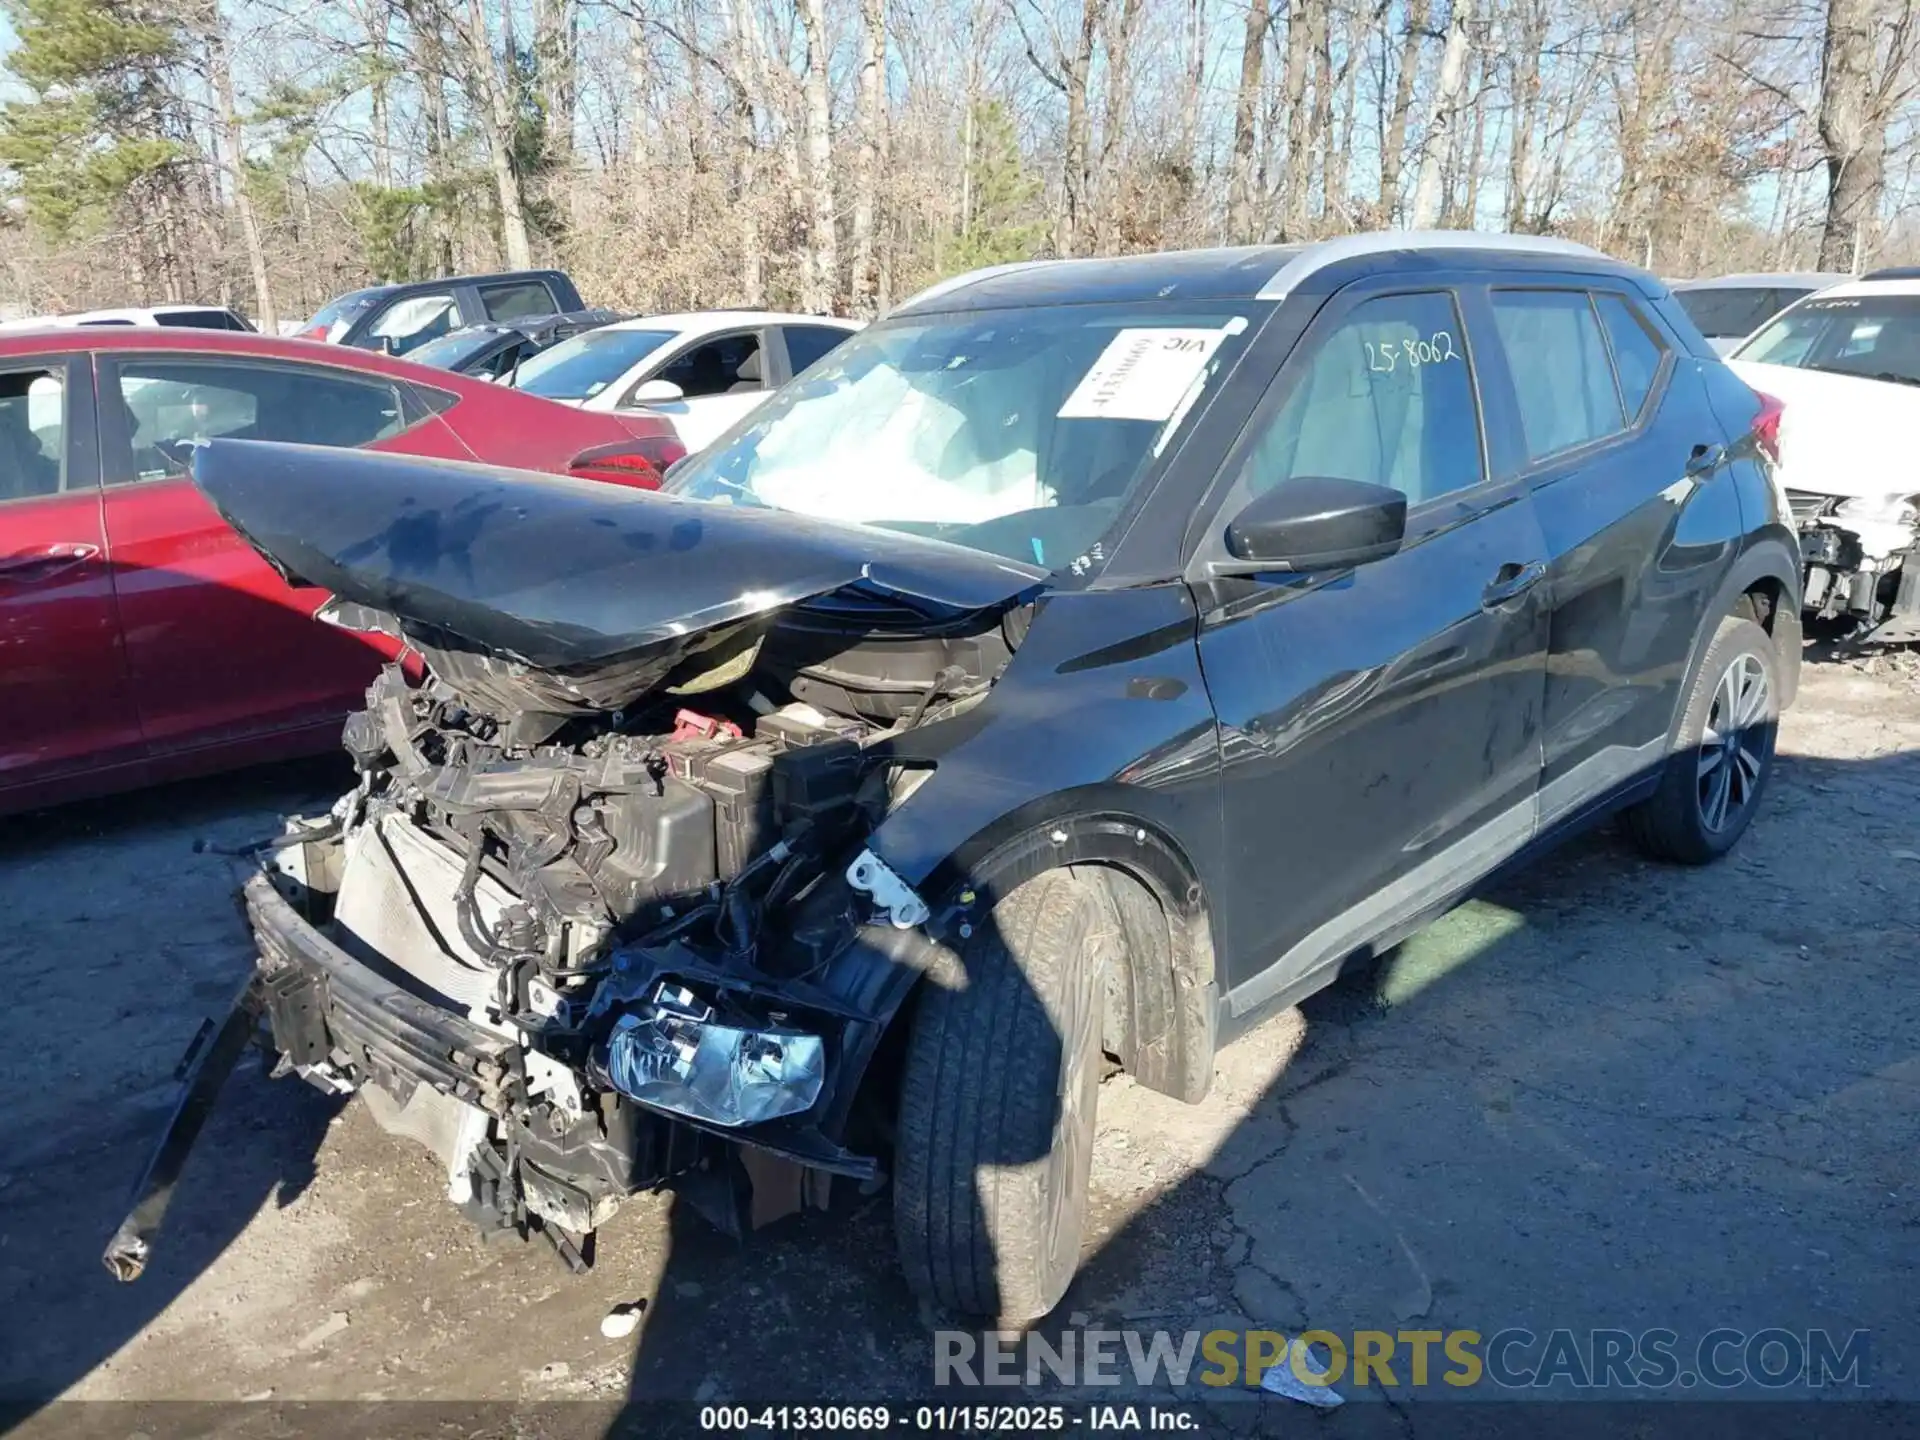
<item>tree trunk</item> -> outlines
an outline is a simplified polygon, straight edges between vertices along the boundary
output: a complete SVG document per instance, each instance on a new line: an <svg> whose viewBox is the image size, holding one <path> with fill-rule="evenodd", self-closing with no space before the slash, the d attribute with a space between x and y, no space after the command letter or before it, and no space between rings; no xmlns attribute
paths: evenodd
<svg viewBox="0 0 1920 1440"><path fill-rule="evenodd" d="M1270 20L1269 0L1250 0L1243 37L1240 78L1236 97L1228 205L1227 237L1230 243L1249 243L1261 238L1264 227L1256 226L1254 216L1254 185L1257 109L1260 99L1265 50Z"/></svg>
<svg viewBox="0 0 1920 1440"><path fill-rule="evenodd" d="M555 171L564 172L573 162L577 88L576 59L578 23L578 0L536 0L533 9L533 55L536 98L545 121L545 140L548 162Z"/></svg>
<svg viewBox="0 0 1920 1440"><path fill-rule="evenodd" d="M1420 65L1422 46L1429 20L1429 0L1408 0L1407 29L1402 42L1392 104L1380 153L1382 224L1390 221L1400 208L1400 188L1405 167L1408 123Z"/></svg>
<svg viewBox="0 0 1920 1440"><path fill-rule="evenodd" d="M884 75L886 60L886 0L862 0L857 82L857 123L859 134L851 224L852 261L849 288L851 312L858 317L869 318L873 313L874 275L874 231L879 175L879 157L884 114Z"/></svg>
<svg viewBox="0 0 1920 1440"><path fill-rule="evenodd" d="M1090 115L1087 90L1103 0L1083 0L1081 23L1075 53L1063 61L1062 74L1068 102L1065 142L1062 210L1055 220L1055 253L1063 258L1075 254L1083 232L1090 223Z"/></svg>
<svg viewBox="0 0 1920 1440"><path fill-rule="evenodd" d="M261 229L247 185L243 132L236 110L227 39L218 16L210 40L209 61L227 178L247 250L255 297L256 323L263 334L276 335L278 326Z"/></svg>
<svg viewBox="0 0 1920 1440"><path fill-rule="evenodd" d="M513 144L515 121L510 69L505 75L496 58L488 25L484 0L469 0L469 46L472 82L481 90L483 125L500 212L503 245L508 269L531 269L531 250L520 178L514 167ZM503 40L509 66L513 50L511 11L502 11L507 31Z"/></svg>
<svg viewBox="0 0 1920 1440"><path fill-rule="evenodd" d="M1485 121L1488 108L1485 99L1488 87L1485 58L1477 67L1476 80L1471 92L1475 99L1472 105L1473 119L1466 143L1459 155L1456 169L1464 174L1464 193L1460 199L1454 222L1459 228L1475 229L1482 178L1485 137Z"/></svg>
<svg viewBox="0 0 1920 1440"><path fill-rule="evenodd" d="M1335 227L1348 228L1354 223L1349 200L1352 147L1358 107L1358 78L1371 21L1361 6L1356 6L1350 17L1346 37L1346 53L1337 76L1338 108L1328 131L1326 146L1324 211Z"/></svg>
<svg viewBox="0 0 1920 1440"><path fill-rule="evenodd" d="M1510 60L1513 95L1513 113L1505 204L1505 225L1509 231L1522 232L1529 228L1528 195L1532 178L1534 136L1541 89L1540 66L1546 39L1544 6L1537 0L1517 0L1518 22L1511 40Z"/></svg>
<svg viewBox="0 0 1920 1440"><path fill-rule="evenodd" d="M805 73L803 92L806 166L805 190L809 243L801 307L814 314L827 314L832 310L839 272L831 140L831 102L828 41L824 0L800 0L800 16L806 42Z"/></svg>
<svg viewBox="0 0 1920 1440"><path fill-rule="evenodd" d="M722 13L730 44L729 73L733 90L735 155L733 200L740 250L740 282L742 303L754 307L765 303L765 258L761 224L761 201L758 192L759 175L759 111L764 107L763 76L756 49L757 36L750 34L733 0L722 0Z"/></svg>
<svg viewBox="0 0 1920 1440"><path fill-rule="evenodd" d="M428 192L429 265L437 274L455 274L455 239L451 208L449 161L451 136L445 90L448 56L445 28L440 10L419 0L407 0L402 8L415 39L412 60L420 85L425 179Z"/></svg>
<svg viewBox="0 0 1920 1440"><path fill-rule="evenodd" d="M1199 151L1200 139L1200 117L1205 69L1207 29L1205 8L1201 0L1187 0L1188 11L1186 28L1189 46L1187 71L1184 81L1181 105L1181 152L1197 179L1201 168Z"/></svg>
<svg viewBox="0 0 1920 1440"><path fill-rule="evenodd" d="M1303 181L1307 168L1318 169L1320 176L1321 218L1324 223L1335 184L1331 176L1332 150L1336 143L1332 125L1334 78L1331 48L1331 25L1328 5L1320 4L1313 7L1309 35L1314 71L1311 115L1312 151L1316 161L1302 171ZM1301 208L1307 209L1305 196Z"/></svg>
<svg viewBox="0 0 1920 1440"><path fill-rule="evenodd" d="M394 181L392 135L389 99L389 85L385 64L387 53L387 13L383 8L378 26L372 28L369 38L371 48L375 51L377 68L370 89L373 159L376 183L383 189L392 188Z"/></svg>
<svg viewBox="0 0 1920 1440"><path fill-rule="evenodd" d="M1142 0L1123 0L1116 25L1110 14L1104 35L1106 76L1098 166L1091 188L1095 252L1107 252L1115 249L1114 229L1120 197L1114 193L1126 138L1129 105L1131 101L1131 44L1142 8Z"/></svg>
<svg viewBox="0 0 1920 1440"><path fill-rule="evenodd" d="M1281 240L1290 241L1301 239L1306 231L1312 162L1312 119L1307 102L1307 78L1312 56L1316 24L1323 24L1326 0L1292 0L1288 13L1284 71L1287 123L1287 146L1281 185Z"/></svg>
<svg viewBox="0 0 1920 1440"><path fill-rule="evenodd" d="M1864 248L1866 235L1876 214L1884 177L1886 120L1876 106L1874 17L1876 0L1828 0L1822 54L1822 83L1817 125L1827 171L1827 203L1819 251L1818 268L1827 271L1853 270Z"/></svg>
<svg viewBox="0 0 1920 1440"><path fill-rule="evenodd" d="M1413 229L1432 228L1440 220L1444 198L1443 171L1451 140L1458 124L1458 112L1466 80L1469 49L1469 27L1472 21L1472 0L1453 0L1440 72L1422 144L1421 159L1410 223Z"/></svg>

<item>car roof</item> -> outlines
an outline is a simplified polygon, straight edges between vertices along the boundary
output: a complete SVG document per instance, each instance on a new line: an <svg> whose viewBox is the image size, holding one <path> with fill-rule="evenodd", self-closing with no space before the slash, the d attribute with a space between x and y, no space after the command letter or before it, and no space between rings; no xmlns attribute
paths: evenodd
<svg viewBox="0 0 1920 1440"><path fill-rule="evenodd" d="M355 299L384 297L400 292L417 289L433 289L454 285L522 279L560 277L564 272L550 268L490 272L436 277L400 282L392 282L353 289L331 297L325 304L332 305Z"/></svg>
<svg viewBox="0 0 1920 1440"><path fill-rule="evenodd" d="M862 322L833 317L764 310L739 309L735 310L715 310L636 316L601 328L612 330L669 330L682 333L736 328L760 324L814 325L853 330L860 328Z"/></svg>
<svg viewBox="0 0 1920 1440"><path fill-rule="evenodd" d="M1669 287L1676 291L1704 289L1769 288L1780 286L1804 286L1811 289L1821 289L1850 281L1853 276L1843 273L1801 272L1750 272L1672 281Z"/></svg>
<svg viewBox="0 0 1920 1440"><path fill-rule="evenodd" d="M1910 276L1903 275L1884 278L1867 277L1856 280L1850 279L1821 291L1821 299L1877 295L1920 295L1920 271Z"/></svg>
<svg viewBox="0 0 1920 1440"><path fill-rule="evenodd" d="M1419 256L1443 255L1474 263L1508 259L1576 261L1576 268L1656 283L1653 278L1590 247L1556 237L1458 231L1387 231L1356 234L1307 244L1263 245L1163 252L1143 255L1021 262L975 271L940 282L897 306L891 314L1000 308L1004 306L1137 301L1173 298L1196 300L1280 300L1321 271L1351 262L1381 268Z"/></svg>
<svg viewBox="0 0 1920 1440"><path fill-rule="evenodd" d="M131 351L185 352L300 361L380 373L430 386L449 373L400 360L378 352L330 344L318 340L287 338L247 332L161 327L118 326L81 329L59 324L0 332L0 357Z"/></svg>
<svg viewBox="0 0 1920 1440"><path fill-rule="evenodd" d="M113 320L127 317L155 317L168 314L201 313L235 314L232 308L215 303L203 304L180 303L149 306L112 307L44 316L25 317L3 323L7 330L68 326L93 321Z"/></svg>

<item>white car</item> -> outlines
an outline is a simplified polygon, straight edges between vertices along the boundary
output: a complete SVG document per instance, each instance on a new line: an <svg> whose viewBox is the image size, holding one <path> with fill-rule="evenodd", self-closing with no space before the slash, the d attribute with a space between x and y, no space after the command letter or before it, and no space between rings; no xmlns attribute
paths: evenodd
<svg viewBox="0 0 1920 1440"><path fill-rule="evenodd" d="M1675 298L1718 354L1725 356L1737 350L1742 342L1778 313L1807 296L1852 279L1851 275L1815 272L1744 273L1668 282Z"/></svg>
<svg viewBox="0 0 1920 1440"><path fill-rule="evenodd" d="M1730 358L1729 365L1753 388L1782 402L1777 476L1797 524L1806 567L1804 603L1809 614L1851 620L1855 637L1887 643L1920 640L1920 468L1912 460L1913 437L1920 432L1920 269L1880 271L1802 300L1767 323Z"/></svg>
<svg viewBox="0 0 1920 1440"><path fill-rule="evenodd" d="M235 311L218 306L164 305L155 307L139 307L99 310L61 315L29 317L0 324L3 329L21 329L45 326L121 326L187 328L253 332L255 327Z"/></svg>
<svg viewBox="0 0 1920 1440"><path fill-rule="evenodd" d="M860 323L836 318L758 311L710 311L635 318L576 335L523 362L515 384L521 390L590 410L642 410L669 418L689 452L704 448L783 384L861 328Z"/></svg>

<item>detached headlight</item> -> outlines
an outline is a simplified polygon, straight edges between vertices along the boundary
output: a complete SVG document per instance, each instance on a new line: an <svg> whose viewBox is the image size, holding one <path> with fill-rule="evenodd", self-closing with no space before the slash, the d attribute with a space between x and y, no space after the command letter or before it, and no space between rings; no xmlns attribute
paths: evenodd
<svg viewBox="0 0 1920 1440"><path fill-rule="evenodd" d="M1869 523L1910 524L1920 517L1920 496L1898 494L1869 497L1858 497L1841 501L1832 512L1834 518Z"/></svg>
<svg viewBox="0 0 1920 1440"><path fill-rule="evenodd" d="M747 1029L715 1023L712 1010L684 987L662 983L651 1004L616 1021L608 1043L606 1071L613 1087L636 1101L716 1125L739 1128L810 1109L820 1095L824 1077L824 1047L820 1036L795 1031Z"/></svg>

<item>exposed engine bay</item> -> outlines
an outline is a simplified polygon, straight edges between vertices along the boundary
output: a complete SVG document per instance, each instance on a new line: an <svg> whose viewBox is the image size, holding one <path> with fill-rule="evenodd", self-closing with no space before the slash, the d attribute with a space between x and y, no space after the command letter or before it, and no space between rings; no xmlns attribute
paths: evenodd
<svg viewBox="0 0 1920 1440"><path fill-rule="evenodd" d="M844 1146L853 1097L836 1086L849 1046L878 1039L820 979L863 936L885 947L928 920L926 904L865 847L865 836L924 772L892 761L888 739L975 702L1013 651L1003 616L934 633L832 640L833 624L757 625L685 658L656 693L605 696L621 708L607 710L511 663L422 643L433 669L418 687L390 665L344 731L361 782L324 821L299 821L275 864L281 883L325 937L387 982L503 1041L467 1086L438 1087L394 1061L390 1039L336 1023L318 1036L309 979L297 964L275 972L266 933L267 1008L285 1065L327 1091L360 1090L382 1128L426 1143L447 1166L450 1195L487 1229L546 1232L572 1264L586 1263L587 1240L627 1193L683 1181L704 1212L729 1227L824 1198L827 1174L877 1179L878 1161ZM741 1166L713 1143L738 1138L756 1153Z"/></svg>

